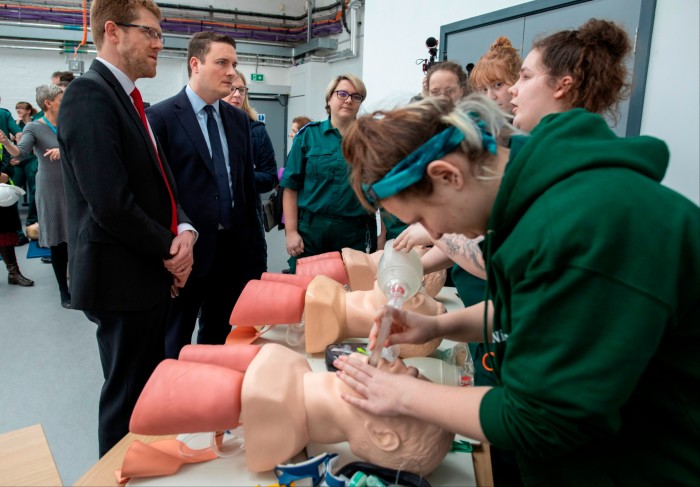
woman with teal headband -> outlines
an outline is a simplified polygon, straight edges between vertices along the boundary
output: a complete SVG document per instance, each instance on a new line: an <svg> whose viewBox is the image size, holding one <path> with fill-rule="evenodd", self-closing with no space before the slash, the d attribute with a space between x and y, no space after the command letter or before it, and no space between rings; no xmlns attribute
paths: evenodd
<svg viewBox="0 0 700 487"><path fill-rule="evenodd" d="M579 108L545 116L528 137L517 134L494 103L474 94L454 108L433 100L359 118L346 135L343 148L354 190L365 206L384 208L407 223L421 222L435 239L444 233L487 236L483 245L488 277L487 302L434 318L386 308L379 313L369 340L371 346L423 342L439 336L465 341L489 341L498 382L495 386L449 387L407 377L395 377L348 357L335 362L341 377L360 396L344 396L349 403L376 414L406 414L516 453L525 485L612 485L695 484L700 456L700 362L700 211L696 205L660 184L668 163L668 149L662 141L649 137L617 138L601 116ZM386 311L393 315L392 331L386 343L376 344L377 324ZM649 437L664 448L649 448Z"/></svg>

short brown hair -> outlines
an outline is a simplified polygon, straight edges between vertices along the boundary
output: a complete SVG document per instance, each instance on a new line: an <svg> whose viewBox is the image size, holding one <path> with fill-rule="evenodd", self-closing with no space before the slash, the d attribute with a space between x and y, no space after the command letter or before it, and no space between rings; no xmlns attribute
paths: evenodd
<svg viewBox="0 0 700 487"><path fill-rule="evenodd" d="M348 80L362 97L363 101L366 98L367 92L364 82L358 77L352 74L344 74L338 76L331 81L327 87L325 94L325 99L326 103L325 108L328 115L330 115L330 110L329 101L341 80Z"/></svg>
<svg viewBox="0 0 700 487"><path fill-rule="evenodd" d="M471 90L469 89L468 82L468 77L466 73L459 64L451 61L446 61L434 64L433 64L428 71L426 77L428 90L430 85L430 78L435 72L443 70L451 72L456 75L459 85L463 92L463 97L469 94Z"/></svg>
<svg viewBox="0 0 700 487"><path fill-rule="evenodd" d="M299 116L292 119L292 124L297 124L299 128L301 128L313 121L312 119L306 116Z"/></svg>
<svg viewBox="0 0 700 487"><path fill-rule="evenodd" d="M567 75L571 76L573 80L571 88L566 95L568 104L573 108L584 108L592 112L610 115L618 119L617 107L620 101L629 95L630 85L627 79L628 74L624 61L631 48L630 40L625 30L612 22L603 20L591 19L576 30L561 31L536 41L532 46L541 54L541 61L552 81Z"/></svg>
<svg viewBox="0 0 700 487"><path fill-rule="evenodd" d="M143 7L155 15L157 19L161 20L161 11L157 4L152 0L92 0L90 11L90 25L94 44L100 51L105 31L105 25L107 21L111 21L115 23L131 23L137 16L137 9Z"/></svg>
<svg viewBox="0 0 700 487"><path fill-rule="evenodd" d="M489 167L493 156L484 148L483 137L479 128L471 118L475 117L483 121L487 131L492 133L499 145L506 146L514 130L507 120L506 116L493 101L480 94L472 94L460 101L456 106L449 101L433 97L390 111L378 111L358 118L349 128L343 138L343 155L350 167L350 179L351 185L362 205L369 209L374 209L362 191L362 184L372 184L382 179L393 167L435 135L452 125L465 134L465 138L454 151L466 154L475 177L482 179L492 178L494 174ZM404 195L428 195L432 193L433 187L431 180L425 177L397 194Z"/></svg>
<svg viewBox="0 0 700 487"><path fill-rule="evenodd" d="M508 38L501 36L493 43L489 49L479 60L474 67L469 76L470 87L475 90L489 85L496 82L503 82L509 85L515 84L518 79L522 61L518 53L518 50L514 48Z"/></svg>
<svg viewBox="0 0 700 487"><path fill-rule="evenodd" d="M236 42L234 38L228 35L219 33L212 31L203 31L193 35L189 42L187 52L187 60L188 76L191 77L191 73L190 61L194 56L202 63L210 49L211 43L223 43L230 44L235 50L236 46Z"/></svg>

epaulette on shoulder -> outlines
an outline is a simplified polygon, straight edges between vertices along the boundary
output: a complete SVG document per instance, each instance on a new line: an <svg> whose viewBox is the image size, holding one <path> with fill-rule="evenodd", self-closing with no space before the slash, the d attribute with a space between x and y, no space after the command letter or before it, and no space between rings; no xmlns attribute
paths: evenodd
<svg viewBox="0 0 700 487"><path fill-rule="evenodd" d="M308 123L299 129L296 135L297 136L301 134L307 127L319 125L322 122L320 121L313 121Z"/></svg>

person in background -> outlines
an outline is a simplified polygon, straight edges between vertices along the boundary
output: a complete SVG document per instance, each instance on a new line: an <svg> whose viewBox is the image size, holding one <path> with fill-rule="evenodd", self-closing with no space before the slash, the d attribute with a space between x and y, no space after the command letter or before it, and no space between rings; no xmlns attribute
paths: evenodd
<svg viewBox="0 0 700 487"><path fill-rule="evenodd" d="M8 284L29 287L34 285L34 281L23 276L20 271L17 261L15 250L16 246L20 245L18 233L21 231L21 224L18 209L18 203L14 202L11 206L0 206L0 255L8 272ZM9 162L9 156L5 157L4 152L4 148L5 144L0 144L3 147L0 150L0 183L11 184L11 178L14 168ZM3 138L7 141L7 136Z"/></svg>
<svg viewBox="0 0 700 487"><path fill-rule="evenodd" d="M38 160L33 154L28 158L15 164L11 161L15 166L15 173L12 179L16 185L25 187L27 194L28 211L24 226L29 226L37 222L38 218L37 211L37 206L35 201L36 191L36 179L38 168ZM40 118L37 110L28 102L17 102L15 109L18 117L16 121L18 126L23 130L27 124Z"/></svg>
<svg viewBox="0 0 700 487"><path fill-rule="evenodd" d="M135 83L139 78L155 78L158 54L163 48L160 9L153 0L92 0L90 11L90 27L98 54L88 71L69 85L62 100L58 121L58 135L67 207L71 308L83 310L89 320L97 325L96 333L104 377L99 409L99 452L101 457L126 435L133 407L150 374L164 357L165 330L169 297L177 294L185 285L192 269L192 254L196 233L184 211L180 208L175 183L163 152L159 149L145 115L143 99Z"/></svg>
<svg viewBox="0 0 700 487"><path fill-rule="evenodd" d="M63 89L55 85L43 85L36 88L36 100L39 107L43 109L44 116L40 119L25 125L21 142L15 145L8 141L2 132L0 132L0 143L6 144L9 152L20 161L32 157L38 158L41 169L37 177L37 206L39 218L39 246L51 249L51 262L58 285L61 305L65 308L70 308L71 298L67 281L68 252L67 248L68 234L67 212L57 135L57 123L60 104L63 97Z"/></svg>
<svg viewBox="0 0 700 487"><path fill-rule="evenodd" d="M366 88L362 80L351 74L336 76L328 85L325 95L326 108L329 118L322 122L312 122L296 134L280 185L284 188L283 205L285 220L286 243L291 273L295 273L297 258L333 251L338 251L345 247L368 252L376 250L377 237L376 220L360 204L347 181L348 167L342 155L341 145L344 133L355 120L361 104L366 97Z"/></svg>
<svg viewBox="0 0 700 487"><path fill-rule="evenodd" d="M12 116L9 110L0 107L0 130L9 138L18 143L21 139L21 129ZM14 176L14 167L11 163L11 155L4 146L2 149L2 162L6 176L8 180ZM17 235L17 241L13 243L7 245L20 246L29 243L29 240L22 230L20 221L19 227L16 229ZM14 226L14 216L8 216L9 220L13 220L11 226Z"/></svg>
<svg viewBox="0 0 700 487"><path fill-rule="evenodd" d="M489 49L479 60L474 67L469 78L470 86L474 92L483 94L495 101L501 110L510 115L512 109L511 102L512 96L508 90L517 82L522 62L518 50L514 48L508 38L502 36L495 40Z"/></svg>
<svg viewBox="0 0 700 487"><path fill-rule="evenodd" d="M65 89L75 78L74 72L69 71L57 71L52 74L51 80L52 84L57 85Z"/></svg>
<svg viewBox="0 0 700 487"><path fill-rule="evenodd" d="M258 279L266 267L264 231L256 209L257 195L255 180L254 154L251 142L251 126L248 115L220 100L229 95L236 76L237 57L235 40L227 35L206 31L195 34L190 40L187 53L189 82L178 94L148 108L147 114L155 135L161 143L179 188L183 188L182 205L200 232L194 251L194 268L187 284L170 304L166 342L166 357L177 357L182 347L190 343L199 318L198 344L223 344L231 329L229 317L239 295L249 280Z"/></svg>
<svg viewBox="0 0 700 487"><path fill-rule="evenodd" d="M461 66L456 63L449 61L433 64L427 72L426 81L427 94L431 97L436 97L452 101L454 103L461 99L470 93L470 89L467 74Z"/></svg>
<svg viewBox="0 0 700 487"><path fill-rule="evenodd" d="M313 121L312 119L306 116L298 116L294 118L293 117L289 136L293 140L300 129L304 127L309 123Z"/></svg>
<svg viewBox="0 0 700 487"><path fill-rule="evenodd" d="M235 107L244 111L249 119L251 133L257 197L256 207L262 225L263 219L261 194L269 192L276 187L279 181L277 175L277 164L273 146L264 123L258 120L258 114L250 105L245 75L236 69L236 75L231 86L231 93L224 100ZM265 256L267 256L267 248L265 242Z"/></svg>
<svg viewBox="0 0 700 487"><path fill-rule="evenodd" d="M426 270L435 270L452 266L451 278L465 307L483 301L485 286L485 269L478 245L482 237L475 239L468 239L462 235L444 235L422 259ZM508 90L514 85L518 78L522 61L517 50L513 46L507 37L499 37L474 66L469 77L470 85L474 92L481 93L494 101L504 113L510 114L512 96ZM472 348L472 355L476 357L475 364L476 369L475 378L477 385L493 384L494 377L483 368L481 358L486 352L481 344L479 349ZM469 258L468 265L461 262L464 268L453 262L452 258L458 255L463 259ZM450 254L445 253L446 249Z"/></svg>
<svg viewBox="0 0 700 487"><path fill-rule="evenodd" d="M450 61L445 61L431 66L423 80L423 91L424 95L419 98L414 97L411 102L419 101L428 96L435 97L456 103L470 92L467 74L458 64ZM387 241L398 238L407 229L407 225L383 209L379 209L382 225L378 241L378 246L381 250Z"/></svg>

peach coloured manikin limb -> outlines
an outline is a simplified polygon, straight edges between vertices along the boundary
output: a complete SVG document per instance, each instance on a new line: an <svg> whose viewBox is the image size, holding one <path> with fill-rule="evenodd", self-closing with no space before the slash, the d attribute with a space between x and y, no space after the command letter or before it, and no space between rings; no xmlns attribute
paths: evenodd
<svg viewBox="0 0 700 487"><path fill-rule="evenodd" d="M315 277L306 288L296 285L299 276L275 274L266 276L266 281L251 280L245 287L232 311L230 324L239 327L246 327L281 324L295 324L304 319L305 348L308 353L322 352L326 346L350 338L368 338L376 312L388 301L376 286L370 291L358 291L346 292L344 287L335 280L323 275ZM436 315L445 313L444 305L420 291L404 304L404 309L427 315ZM422 345L401 345L399 353L403 357L428 356L439 346L440 338Z"/></svg>
<svg viewBox="0 0 700 487"><path fill-rule="evenodd" d="M248 366L243 379L243 372L223 366L229 359L221 360L215 355L231 347L233 356L240 351L238 346L216 345L201 353L191 349L184 355L197 357L209 363L167 360L156 368L137 403L130 430L138 434L174 434L192 431L219 431L240 423L244 427L246 463L250 471L267 471L289 460L310 442L333 443L348 441L354 454L366 461L398 470L409 458L418 464L423 475L428 475L442 460L449 450L454 435L438 427L413 418L402 416L381 417L359 410L342 399L341 393L354 394L333 372L311 372L306 359L301 355L280 345L269 344L260 348ZM397 373L416 373L399 362L390 365L381 360L379 367ZM247 350L244 355L249 358L251 353ZM220 405L230 408L226 411Z"/></svg>
<svg viewBox="0 0 700 487"><path fill-rule="evenodd" d="M324 275L330 277L343 285L349 284L347 272L342 258L340 252L330 252L297 259L296 270L296 275L311 276Z"/></svg>

